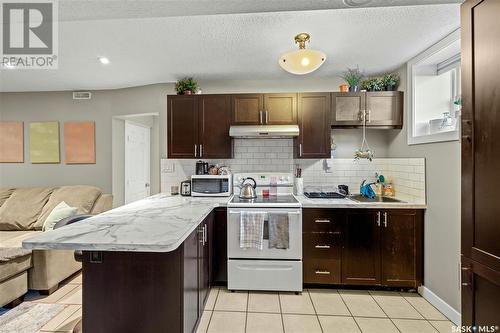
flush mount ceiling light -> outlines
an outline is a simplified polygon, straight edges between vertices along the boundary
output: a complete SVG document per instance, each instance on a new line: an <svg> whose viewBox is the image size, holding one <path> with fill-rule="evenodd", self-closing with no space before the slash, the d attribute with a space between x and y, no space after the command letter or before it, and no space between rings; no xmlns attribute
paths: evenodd
<svg viewBox="0 0 500 333"><path fill-rule="evenodd" d="M373 1L369 0L343 0L344 5L348 6L349 7L358 7L366 5Z"/></svg>
<svg viewBox="0 0 500 333"><path fill-rule="evenodd" d="M299 44L299 50L291 51L284 54L279 58L279 64L287 72L298 75L302 75L310 73L318 69L323 64L326 59L326 55L322 52L317 50L306 49L305 45L310 39L310 35L306 33L301 33L295 36L295 42Z"/></svg>
<svg viewBox="0 0 500 333"><path fill-rule="evenodd" d="M110 63L110 60L106 57L98 57L98 61L99 60L101 64L106 65Z"/></svg>

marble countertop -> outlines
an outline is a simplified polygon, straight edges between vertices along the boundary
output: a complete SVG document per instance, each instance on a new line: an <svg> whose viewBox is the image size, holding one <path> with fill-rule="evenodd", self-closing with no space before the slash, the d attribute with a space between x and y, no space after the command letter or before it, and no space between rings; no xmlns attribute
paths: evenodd
<svg viewBox="0 0 500 333"><path fill-rule="evenodd" d="M354 200L348 199L311 199L304 196L295 196L302 205L303 208L353 208L376 209L426 209L426 204L404 202L359 202Z"/></svg>
<svg viewBox="0 0 500 333"><path fill-rule="evenodd" d="M214 208L226 206L231 197L212 197L208 198L172 196L165 194L158 194L148 198L120 207L65 227L40 234L23 242L23 247L27 249L60 249L110 251L163 252L168 252L177 249L192 232ZM361 208L384 209L396 208L403 209L426 209L425 204L405 203L369 203L359 202L348 199L310 199L303 196L296 196L303 208Z"/></svg>
<svg viewBox="0 0 500 333"><path fill-rule="evenodd" d="M214 208L227 205L229 197L209 198L198 198L174 196L163 194L158 194L142 200L134 202L62 228L40 234L23 242L23 247L27 249L61 249L111 251L167 252L175 250Z"/></svg>

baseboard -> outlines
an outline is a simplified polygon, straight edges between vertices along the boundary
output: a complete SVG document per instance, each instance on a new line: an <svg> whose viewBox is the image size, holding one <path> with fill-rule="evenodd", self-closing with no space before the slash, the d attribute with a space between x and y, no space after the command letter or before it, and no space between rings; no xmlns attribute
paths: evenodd
<svg viewBox="0 0 500 333"><path fill-rule="evenodd" d="M424 286L418 287L418 293L425 299L435 307L456 325L459 326L461 325L461 314L452 307L433 292L429 289Z"/></svg>

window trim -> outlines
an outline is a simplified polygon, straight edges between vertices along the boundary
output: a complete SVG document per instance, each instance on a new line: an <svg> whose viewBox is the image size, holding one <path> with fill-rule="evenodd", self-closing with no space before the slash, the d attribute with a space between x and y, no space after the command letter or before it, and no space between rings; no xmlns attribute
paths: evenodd
<svg viewBox="0 0 500 333"><path fill-rule="evenodd" d="M457 29L443 39L410 60L407 64L407 99L406 104L408 116L407 118L407 144L412 145L451 141L458 141L460 138L460 124L458 124L457 129L454 131L430 134L421 136L415 136L415 74L415 67L417 67L419 63L442 50L460 40L460 29Z"/></svg>

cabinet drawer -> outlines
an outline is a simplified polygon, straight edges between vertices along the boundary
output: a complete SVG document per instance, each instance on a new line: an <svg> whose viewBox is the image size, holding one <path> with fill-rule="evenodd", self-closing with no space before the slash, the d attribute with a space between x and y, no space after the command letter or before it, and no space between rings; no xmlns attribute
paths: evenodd
<svg viewBox="0 0 500 333"><path fill-rule="evenodd" d="M303 232L336 232L341 230L341 226L345 215L341 212L337 210L327 209L303 209Z"/></svg>
<svg viewBox="0 0 500 333"><path fill-rule="evenodd" d="M340 260L336 259L304 259L303 265L304 277L304 283L319 284L340 284L341 271L341 267Z"/></svg>
<svg viewBox="0 0 500 333"><path fill-rule="evenodd" d="M332 232L328 233L303 233L303 258L320 259L340 259L341 249L341 245L340 232Z"/></svg>

